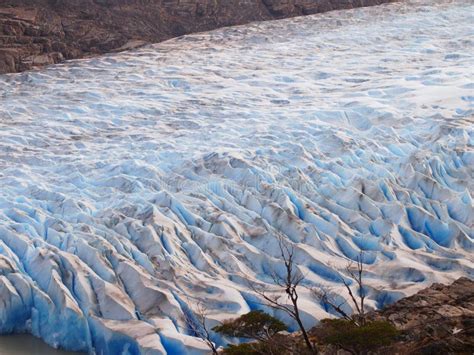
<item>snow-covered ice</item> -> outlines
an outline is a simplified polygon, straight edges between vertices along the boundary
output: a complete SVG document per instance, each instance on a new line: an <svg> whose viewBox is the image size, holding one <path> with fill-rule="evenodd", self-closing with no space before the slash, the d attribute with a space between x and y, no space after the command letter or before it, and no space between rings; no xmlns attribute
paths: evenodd
<svg viewBox="0 0 474 355"><path fill-rule="evenodd" d="M132 353L161 354L206 353L205 344L187 332L183 317L200 299L208 306L210 323L263 307L249 288L248 280L271 284L271 270L281 271L277 238L282 236L295 245L299 269L307 274L307 285L323 283L338 290L346 262L364 251L370 307L379 307L435 282L448 282L460 276L474 277L474 205L473 35L474 5L471 1L428 1L387 5L224 29L182 37L135 51L68 63L33 72L0 76L0 333L30 332L54 346L105 354ZM302 309L308 326L328 313L302 289Z"/></svg>

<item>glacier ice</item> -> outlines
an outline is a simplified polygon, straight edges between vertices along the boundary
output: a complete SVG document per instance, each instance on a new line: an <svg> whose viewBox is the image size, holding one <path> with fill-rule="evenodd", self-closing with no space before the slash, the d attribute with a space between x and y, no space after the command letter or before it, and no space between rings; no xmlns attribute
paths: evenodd
<svg viewBox="0 0 474 355"><path fill-rule="evenodd" d="M0 76L0 333L29 332L54 346L100 354L205 354L208 348L187 329L183 316L200 300L208 307L210 328L222 320L260 307L271 312L248 287L248 280L271 284L271 271L283 272L276 237L284 237L295 246L297 262L309 285L324 284L340 290L346 262L364 252L369 307L381 307L434 282L448 282L460 276L474 277L473 245L474 231L474 150L472 26L473 3L466 1L415 1L249 25L190 35L130 52L70 62L36 71ZM326 305L315 303L304 289L301 304L304 322L309 325L328 315ZM215 333L212 339L220 346L224 341Z"/></svg>

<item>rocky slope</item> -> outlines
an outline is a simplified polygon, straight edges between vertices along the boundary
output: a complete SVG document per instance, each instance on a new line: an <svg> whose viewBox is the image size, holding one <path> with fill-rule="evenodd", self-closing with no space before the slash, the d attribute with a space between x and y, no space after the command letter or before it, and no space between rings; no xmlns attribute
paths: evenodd
<svg viewBox="0 0 474 355"><path fill-rule="evenodd" d="M372 320L391 322L400 333L392 345L383 347L361 350L361 354L382 355L438 355L461 354L472 355L474 348L474 280L462 277L450 284L435 283L413 295L402 299L380 310L373 311L367 316ZM333 346L318 342L318 332L320 331L317 327L310 330L310 335L314 341L319 343L318 347L321 355L348 355L352 353ZM303 344L302 338L299 334L296 338L299 345ZM295 338L295 333L287 339Z"/></svg>
<svg viewBox="0 0 474 355"><path fill-rule="evenodd" d="M393 346L390 353L413 354L444 354L459 353L472 354L474 350L474 281L468 278L461 278L450 285L434 284L430 287L421 291L414 295L403 299L377 313L375 318L390 320L403 334L401 340Z"/></svg>
<svg viewBox="0 0 474 355"><path fill-rule="evenodd" d="M224 1L212 0L0 0L0 73L15 72L31 69L32 67L61 62L66 59L78 58L90 55L131 48L150 42L155 42L192 32L209 30L219 27L321 12L338 9L374 5L394 0L228 0Z"/></svg>

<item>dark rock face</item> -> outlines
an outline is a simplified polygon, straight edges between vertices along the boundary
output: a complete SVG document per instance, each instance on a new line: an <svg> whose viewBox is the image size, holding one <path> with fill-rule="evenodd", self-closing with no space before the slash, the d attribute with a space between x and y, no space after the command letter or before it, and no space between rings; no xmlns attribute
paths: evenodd
<svg viewBox="0 0 474 355"><path fill-rule="evenodd" d="M275 19L317 13L332 10L375 5L395 0L0 0L0 73L15 72L31 69L36 66L58 63L64 60L131 48L147 43L157 42L173 37L193 32L210 30L218 27L242 24L254 21Z"/></svg>
<svg viewBox="0 0 474 355"><path fill-rule="evenodd" d="M373 315L377 319L385 319L391 321L397 328L403 332L402 339L389 349L387 353L412 354L472 354L474 350L474 281L467 278L461 278L450 285L434 284L430 287L421 291L414 295L403 299Z"/></svg>

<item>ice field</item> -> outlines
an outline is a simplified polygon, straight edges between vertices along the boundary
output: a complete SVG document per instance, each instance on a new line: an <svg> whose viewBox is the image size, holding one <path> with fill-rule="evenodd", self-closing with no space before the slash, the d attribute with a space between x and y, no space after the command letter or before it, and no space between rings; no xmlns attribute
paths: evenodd
<svg viewBox="0 0 474 355"><path fill-rule="evenodd" d="M407 2L229 28L182 37L126 53L74 61L36 71L0 76L0 333L30 332L56 347L107 354L204 354L208 348L187 330L182 313L191 314L195 303L202 300L208 309L209 326L258 308L271 312L249 288L249 282L272 285L271 273L283 271L277 240L280 236L294 245L299 269L306 275L306 286L322 284L343 291L340 278L348 261L363 252L367 273L368 306L378 308L436 282L449 282L461 276L474 277L474 121L473 114L474 92L474 3L470 1L425 1ZM301 306L308 327L329 314L302 287ZM225 345L216 334L215 343ZM288 322L283 313L275 315Z"/></svg>

